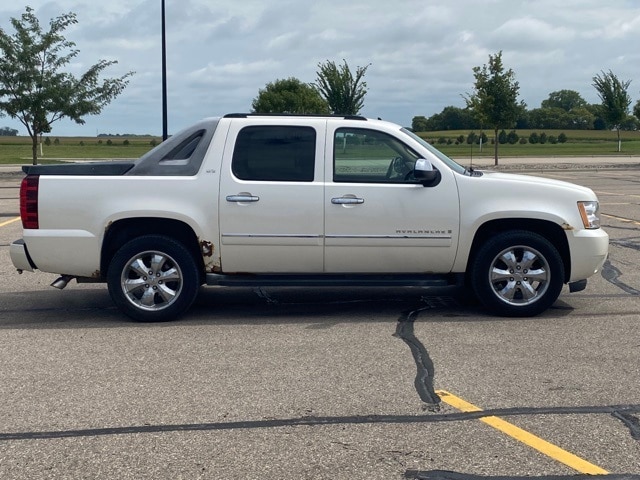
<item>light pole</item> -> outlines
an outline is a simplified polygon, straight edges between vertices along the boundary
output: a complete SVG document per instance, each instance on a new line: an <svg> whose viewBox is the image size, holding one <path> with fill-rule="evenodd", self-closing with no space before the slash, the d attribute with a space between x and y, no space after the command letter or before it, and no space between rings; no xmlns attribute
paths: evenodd
<svg viewBox="0 0 640 480"><path fill-rule="evenodd" d="M165 14L165 0L161 0L162 34L162 97L163 129L163 133L162 137L164 142L168 137L167 103L167 93L166 50Z"/></svg>

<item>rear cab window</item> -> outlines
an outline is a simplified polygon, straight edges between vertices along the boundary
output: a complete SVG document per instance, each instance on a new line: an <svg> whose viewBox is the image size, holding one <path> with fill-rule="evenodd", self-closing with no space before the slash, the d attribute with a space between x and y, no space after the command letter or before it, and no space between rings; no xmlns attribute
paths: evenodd
<svg viewBox="0 0 640 480"><path fill-rule="evenodd" d="M232 172L235 177L242 180L257 181L314 182L314 177L316 142L316 132L314 128L305 126L285 126L264 125L244 127L238 134L232 158Z"/></svg>

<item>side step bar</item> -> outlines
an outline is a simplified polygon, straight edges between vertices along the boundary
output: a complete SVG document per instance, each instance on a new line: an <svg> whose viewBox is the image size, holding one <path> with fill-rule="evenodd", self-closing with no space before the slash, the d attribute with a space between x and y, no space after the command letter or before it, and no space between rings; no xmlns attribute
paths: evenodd
<svg viewBox="0 0 640 480"><path fill-rule="evenodd" d="M251 275L242 274L236 275L223 275L208 273L206 277L206 285L231 286L325 286L329 287L342 286L421 286L430 287L458 285L463 285L464 274L430 275L332 275L297 275L291 274L273 275L261 274Z"/></svg>

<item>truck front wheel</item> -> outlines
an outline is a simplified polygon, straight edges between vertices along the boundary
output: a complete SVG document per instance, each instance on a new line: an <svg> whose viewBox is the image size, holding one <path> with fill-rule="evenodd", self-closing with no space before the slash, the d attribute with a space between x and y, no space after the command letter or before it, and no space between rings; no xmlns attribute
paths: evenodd
<svg viewBox="0 0 640 480"><path fill-rule="evenodd" d="M197 265L191 253L180 243L168 237L160 235L146 235L134 239L128 242L117 251L109 265L107 276L108 289L114 303L127 315L137 321L148 322L173 320L185 312L195 300L199 287Z"/></svg>
<svg viewBox="0 0 640 480"><path fill-rule="evenodd" d="M556 248L545 238L532 232L524 231L511 231L499 234L489 239L478 251L472 266L472 277L473 287L478 298L485 306L498 315L519 317L536 315L544 311L554 303L560 294L564 280L564 268L562 260Z"/></svg>

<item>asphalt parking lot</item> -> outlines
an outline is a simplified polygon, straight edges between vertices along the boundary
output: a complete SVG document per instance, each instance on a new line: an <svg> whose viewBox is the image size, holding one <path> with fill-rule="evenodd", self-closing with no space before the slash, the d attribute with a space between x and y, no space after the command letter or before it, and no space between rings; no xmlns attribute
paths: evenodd
<svg viewBox="0 0 640 480"><path fill-rule="evenodd" d="M16 274L9 260L8 245L20 236L17 175L0 177L0 478L265 479L373 479L582 478L596 473L612 479L640 479L640 169L631 166L612 169L543 169L540 174L592 187L601 199L602 224L611 237L610 256L601 274L591 279L585 291L569 294L567 288L553 307L542 315L525 320L491 317L461 289L221 288L202 289L194 309L181 321L163 324L136 324L121 315L111 304L105 285L71 285L61 292L48 286L54 274Z"/></svg>

